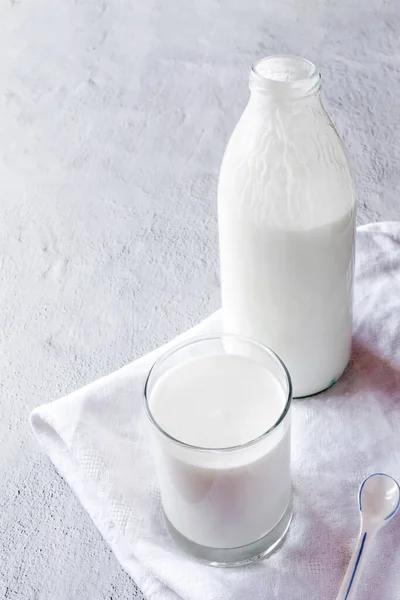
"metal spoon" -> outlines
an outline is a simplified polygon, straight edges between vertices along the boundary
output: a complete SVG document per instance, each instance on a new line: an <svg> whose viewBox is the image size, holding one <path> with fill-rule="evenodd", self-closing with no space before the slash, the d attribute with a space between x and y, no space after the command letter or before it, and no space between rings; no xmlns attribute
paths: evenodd
<svg viewBox="0 0 400 600"><path fill-rule="evenodd" d="M359 536L343 581L338 594L336 600L350 600L354 599L361 572L362 564L367 549L373 537L383 525L389 521L396 513L400 504L400 490L399 485L395 479L388 475L381 473L375 473L366 478L360 486L359 495L359 506L361 517L361 524Z"/></svg>

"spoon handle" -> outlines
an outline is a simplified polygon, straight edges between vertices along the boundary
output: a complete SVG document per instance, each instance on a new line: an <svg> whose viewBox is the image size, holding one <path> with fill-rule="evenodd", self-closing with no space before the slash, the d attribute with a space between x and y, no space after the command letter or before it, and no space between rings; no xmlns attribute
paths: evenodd
<svg viewBox="0 0 400 600"><path fill-rule="evenodd" d="M363 528L361 528L356 545L351 558L338 594L336 600L354 600L361 573L363 561L365 557L367 548L372 537L372 532L368 532Z"/></svg>

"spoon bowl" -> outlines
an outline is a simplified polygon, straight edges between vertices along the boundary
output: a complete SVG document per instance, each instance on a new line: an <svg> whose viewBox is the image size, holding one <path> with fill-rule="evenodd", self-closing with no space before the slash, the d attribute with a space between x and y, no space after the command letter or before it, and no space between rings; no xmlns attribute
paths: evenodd
<svg viewBox="0 0 400 600"><path fill-rule="evenodd" d="M400 490L398 482L390 476L382 473L375 473L366 478L360 486L359 495L359 506L364 522L366 518L370 522L383 524L394 516L399 507L400 501Z"/></svg>

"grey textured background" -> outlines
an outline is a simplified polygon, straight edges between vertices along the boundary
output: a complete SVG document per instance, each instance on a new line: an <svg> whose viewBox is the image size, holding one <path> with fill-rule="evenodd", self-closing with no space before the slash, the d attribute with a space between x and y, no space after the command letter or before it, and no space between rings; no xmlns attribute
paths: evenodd
<svg viewBox="0 0 400 600"><path fill-rule="evenodd" d="M72 493L37 447L26 422L31 409L117 368L197 322L220 305L216 221L216 184L223 148L248 96L247 77L252 60L273 53L299 53L316 62L323 72L326 104L347 146L356 177L360 222L398 218L400 113L399 106L400 78L400 6L398 1L228 0L34 0L0 0L0 383L0 597L9 600L122 600L141 595L127 575L123 572Z"/></svg>

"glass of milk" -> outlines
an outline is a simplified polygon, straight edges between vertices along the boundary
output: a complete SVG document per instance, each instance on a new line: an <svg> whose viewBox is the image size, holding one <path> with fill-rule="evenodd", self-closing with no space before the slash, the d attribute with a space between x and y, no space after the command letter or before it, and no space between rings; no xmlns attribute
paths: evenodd
<svg viewBox="0 0 400 600"><path fill-rule="evenodd" d="M292 492L290 466L290 428L292 389L289 373L280 358L264 344L235 335L219 334L206 337L194 338L171 349L154 364L148 376L145 387L145 408L152 427L154 451L164 512L171 535L182 549L203 562L220 566L240 565L268 555L280 542L288 530L292 515Z"/></svg>

